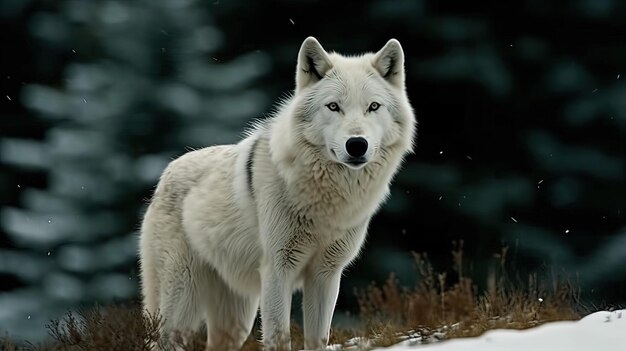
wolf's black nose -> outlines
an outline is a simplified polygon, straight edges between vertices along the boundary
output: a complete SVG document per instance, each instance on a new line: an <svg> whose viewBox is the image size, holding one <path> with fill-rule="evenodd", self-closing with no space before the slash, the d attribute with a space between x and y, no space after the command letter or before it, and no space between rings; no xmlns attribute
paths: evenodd
<svg viewBox="0 0 626 351"><path fill-rule="evenodd" d="M346 143L346 150L349 155L353 157L360 157L366 154L368 148L368 144L366 140L362 137L354 137L348 139Z"/></svg>

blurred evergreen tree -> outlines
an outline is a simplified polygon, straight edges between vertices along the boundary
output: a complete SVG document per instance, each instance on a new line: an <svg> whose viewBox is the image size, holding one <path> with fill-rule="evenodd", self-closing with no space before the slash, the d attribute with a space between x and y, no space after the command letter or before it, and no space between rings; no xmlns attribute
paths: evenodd
<svg viewBox="0 0 626 351"><path fill-rule="evenodd" d="M36 170L47 176L47 187L35 188L22 184L19 206L4 206L0 211L2 229L8 236L12 248L0 249L0 274L17 276L24 286L0 295L0 326L13 337L35 340L45 334L44 323L68 309L83 304L132 299L137 295L137 275L128 271L136 261L138 218L162 170L169 161L189 148L237 141L248 120L268 108L267 95L253 88L253 81L268 72L269 60L261 53L250 53L222 62L212 54L223 45L222 34L214 23L210 4L206 2L173 0L103 1L64 0L55 2L33 1L35 9L29 16L30 40L45 48L37 63L38 69L62 72L62 79L54 84L29 83L21 91L21 102L39 118L46 120L49 126L41 140L10 137L0 139L0 160L5 168Z"/></svg>

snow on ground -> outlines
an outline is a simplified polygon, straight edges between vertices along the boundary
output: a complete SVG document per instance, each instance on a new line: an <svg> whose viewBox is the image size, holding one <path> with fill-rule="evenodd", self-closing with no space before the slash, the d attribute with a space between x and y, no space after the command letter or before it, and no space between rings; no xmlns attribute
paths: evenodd
<svg viewBox="0 0 626 351"><path fill-rule="evenodd" d="M591 314L578 321L557 322L547 323L537 327L524 330L495 330L489 331L478 337L455 339L423 345L410 345L410 341L406 341L400 344L387 348L376 350L397 351L516 351L612 351L626 350L626 310L621 310L610 312L602 311Z"/></svg>

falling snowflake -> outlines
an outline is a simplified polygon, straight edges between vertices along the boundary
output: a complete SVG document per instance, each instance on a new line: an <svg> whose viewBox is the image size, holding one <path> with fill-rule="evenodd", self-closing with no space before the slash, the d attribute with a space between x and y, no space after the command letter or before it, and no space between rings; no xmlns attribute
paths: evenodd
<svg viewBox="0 0 626 351"><path fill-rule="evenodd" d="M290 18L289 20L293 26L294 24L295 26L295 21L294 23L293 19Z"/></svg>
<svg viewBox="0 0 626 351"><path fill-rule="evenodd" d="M514 217L510 217L511 220L516 223L518 222Z"/></svg>
<svg viewBox="0 0 626 351"><path fill-rule="evenodd" d="M538 301L541 303L544 301L543 298L539 297L541 298L538 298Z"/></svg>
<svg viewBox="0 0 626 351"><path fill-rule="evenodd" d="M569 233L569 231L571 230L567 229L565 230L565 234Z"/></svg>
<svg viewBox="0 0 626 351"><path fill-rule="evenodd" d="M6 95L6 97L9 101L13 101L12 100L9 95Z"/></svg>
<svg viewBox="0 0 626 351"><path fill-rule="evenodd" d="M443 153L443 151L440 151L439 154L442 155Z"/></svg>

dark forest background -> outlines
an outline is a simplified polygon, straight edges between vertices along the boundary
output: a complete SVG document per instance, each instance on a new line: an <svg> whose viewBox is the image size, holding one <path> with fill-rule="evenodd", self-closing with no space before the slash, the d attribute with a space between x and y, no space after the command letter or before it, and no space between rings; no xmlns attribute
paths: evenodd
<svg viewBox="0 0 626 351"><path fill-rule="evenodd" d="M363 255L345 276L338 306L339 311L355 311L354 289L385 280L394 271L404 284L413 284L415 273L411 251L426 252L439 269L451 267L451 249L462 239L467 271L480 285L499 260L494 254L508 246L507 263L512 279L524 280L531 271L550 279L563 276L579 284L584 300L597 307L626 304L626 2L611 0L485 2L413 0L336 2L299 1L187 0L4 0L0 2L0 168L0 333L36 341L45 336L44 324L73 307L137 299L137 228L158 176L168 162L191 148L238 141L249 121L269 115L273 102L292 90L297 50L306 36L315 35L326 49L348 54L379 50L390 37L398 38L405 49L408 91L420 122L417 148L394 183L391 197L373 223Z"/></svg>

